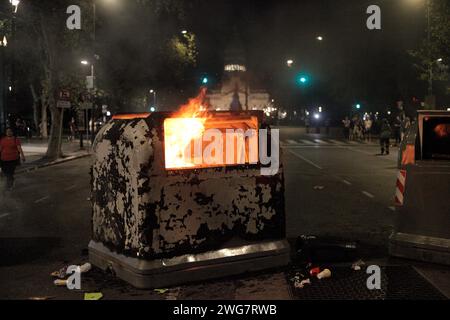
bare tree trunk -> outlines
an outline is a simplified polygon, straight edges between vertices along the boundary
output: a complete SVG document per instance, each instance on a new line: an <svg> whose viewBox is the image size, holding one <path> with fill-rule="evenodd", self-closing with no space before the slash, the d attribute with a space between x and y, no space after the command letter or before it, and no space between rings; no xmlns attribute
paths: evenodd
<svg viewBox="0 0 450 320"><path fill-rule="evenodd" d="M39 112L38 110L39 98L36 94L36 92L33 84L30 84L30 88L33 99L33 102L32 106L33 110L33 117L34 125L38 135L41 136L41 131L39 127Z"/></svg>
<svg viewBox="0 0 450 320"><path fill-rule="evenodd" d="M61 126L62 118L62 114L61 109L56 108L56 106L50 108L52 122L47 152L45 157L50 160L55 160L63 156L61 148L61 137L60 137L62 129Z"/></svg>
<svg viewBox="0 0 450 320"><path fill-rule="evenodd" d="M41 137L47 139L48 137L48 121L47 104L42 101L41 106L41 119L40 123Z"/></svg>
<svg viewBox="0 0 450 320"><path fill-rule="evenodd" d="M54 47L55 39L50 39L52 33L47 30L44 16L40 13L40 23L45 54L47 62L44 67L45 73L45 80L48 87L46 88L47 98L47 104L50 110L52 123L51 121L50 139L49 137L47 152L45 158L52 160L62 157L61 142L62 126L62 115L61 110L57 108L56 101L59 89L58 86L58 66L57 62L58 56Z"/></svg>

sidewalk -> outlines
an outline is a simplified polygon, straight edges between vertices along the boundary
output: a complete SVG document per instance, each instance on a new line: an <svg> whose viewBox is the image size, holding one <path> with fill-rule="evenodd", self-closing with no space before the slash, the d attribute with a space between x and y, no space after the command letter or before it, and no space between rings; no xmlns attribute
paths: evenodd
<svg viewBox="0 0 450 320"><path fill-rule="evenodd" d="M25 172L39 168L68 161L87 156L90 154L90 141L83 141L84 148L80 149L79 139L72 142L67 141L67 137L63 137L62 147L63 157L54 161L49 161L43 158L47 151L48 143L47 139L34 138L30 139L20 138L22 143L22 148L25 154L26 162L21 164L21 166L17 168L17 173Z"/></svg>

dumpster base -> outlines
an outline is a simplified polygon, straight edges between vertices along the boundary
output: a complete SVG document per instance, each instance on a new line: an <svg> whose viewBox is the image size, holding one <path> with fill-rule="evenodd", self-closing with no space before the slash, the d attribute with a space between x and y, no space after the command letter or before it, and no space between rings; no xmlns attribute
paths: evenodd
<svg viewBox="0 0 450 320"><path fill-rule="evenodd" d="M392 234L389 240L389 254L398 257L418 260L428 262L450 265L450 239L439 238L420 235L396 232Z"/></svg>
<svg viewBox="0 0 450 320"><path fill-rule="evenodd" d="M285 240L276 240L229 247L197 254L189 254L167 259L146 260L130 257L111 251L101 243L93 241L89 242L89 259L92 264L104 270L110 269L120 278L137 288L154 288L171 286L191 282L240 274L247 272L285 266L289 263L290 257L289 243Z"/></svg>

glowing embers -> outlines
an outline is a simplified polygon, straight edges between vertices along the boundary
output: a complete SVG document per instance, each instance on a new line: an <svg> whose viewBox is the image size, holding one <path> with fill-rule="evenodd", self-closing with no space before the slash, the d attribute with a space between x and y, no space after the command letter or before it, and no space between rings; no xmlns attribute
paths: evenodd
<svg viewBox="0 0 450 320"><path fill-rule="evenodd" d="M125 120L140 119L149 117L151 113L133 113L131 114L118 114L113 116L112 119L117 120Z"/></svg>
<svg viewBox="0 0 450 320"><path fill-rule="evenodd" d="M258 163L258 118L254 116L235 116L228 113L215 113L209 115L209 118L171 118L165 119L164 124L165 169L180 169L225 166L248 164L254 164Z"/></svg>

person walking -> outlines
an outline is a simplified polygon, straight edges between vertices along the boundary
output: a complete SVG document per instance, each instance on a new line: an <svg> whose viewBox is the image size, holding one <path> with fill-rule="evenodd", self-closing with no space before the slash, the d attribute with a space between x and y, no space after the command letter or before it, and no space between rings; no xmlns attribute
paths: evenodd
<svg viewBox="0 0 450 320"><path fill-rule="evenodd" d="M24 163L25 161L25 157L22 149L20 140L15 136L11 128L6 128L6 136L0 139L0 160L2 172L6 179L6 189L11 190L14 184L14 175L16 167L20 164L20 157Z"/></svg>
<svg viewBox="0 0 450 320"><path fill-rule="evenodd" d="M68 138L68 141L71 142L75 140L76 132L77 131L76 128L75 119L73 118L71 118L71 120L69 124L70 134Z"/></svg>
<svg viewBox="0 0 450 320"><path fill-rule="evenodd" d="M395 146L398 146L401 141L401 133L402 121L400 116L397 116L394 120L394 124L393 122L394 128L394 132Z"/></svg>
<svg viewBox="0 0 450 320"><path fill-rule="evenodd" d="M386 155L389 155L389 152L390 138L392 134L392 130L390 125L387 119L384 118L382 121L380 133L380 139L381 155L383 155L386 151Z"/></svg>
<svg viewBox="0 0 450 320"><path fill-rule="evenodd" d="M370 116L367 116L364 121L364 134L366 141L370 142L371 141L371 137L372 127L373 122Z"/></svg>
<svg viewBox="0 0 450 320"><path fill-rule="evenodd" d="M342 121L344 128L344 135L345 139L349 140L350 138L350 132L351 120L350 120L347 115L343 121L342 119Z"/></svg>

